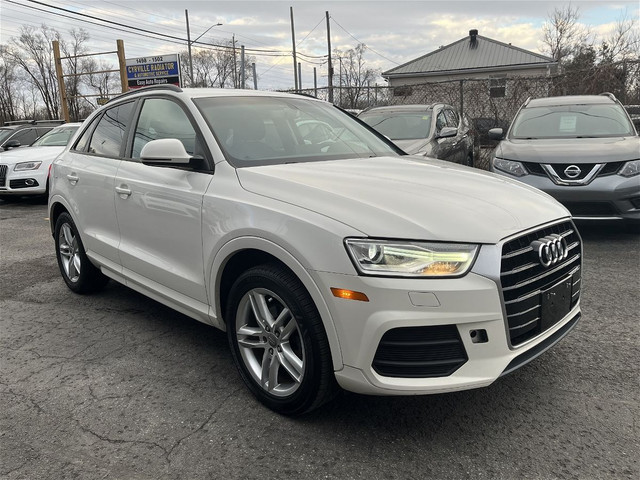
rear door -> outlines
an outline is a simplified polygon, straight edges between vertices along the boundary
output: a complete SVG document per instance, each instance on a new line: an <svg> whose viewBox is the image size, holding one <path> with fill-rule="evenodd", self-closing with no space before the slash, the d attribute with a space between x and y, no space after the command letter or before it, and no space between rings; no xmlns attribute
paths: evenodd
<svg viewBox="0 0 640 480"><path fill-rule="evenodd" d="M120 271L120 259L118 253L120 235L115 212L115 179L127 139L126 134L133 114L135 102L130 101L105 110L103 114L95 118L68 152L61 155L55 162L54 176L55 190L61 190L63 197L68 199L88 255L114 271Z"/></svg>
<svg viewBox="0 0 640 480"><path fill-rule="evenodd" d="M185 107L174 98L159 96L146 98L139 108L132 138L127 148L129 155L119 168L115 186L117 190L115 201L117 218L121 233L120 254L125 275L134 282L181 303L194 306L193 301L203 304L207 304L207 296L204 284L204 272L202 238L202 202L204 193L213 177L211 157L193 120ZM139 157L143 146L150 141L164 138L176 138L182 141L188 153L205 157L200 165L193 168L182 168L144 165Z"/></svg>

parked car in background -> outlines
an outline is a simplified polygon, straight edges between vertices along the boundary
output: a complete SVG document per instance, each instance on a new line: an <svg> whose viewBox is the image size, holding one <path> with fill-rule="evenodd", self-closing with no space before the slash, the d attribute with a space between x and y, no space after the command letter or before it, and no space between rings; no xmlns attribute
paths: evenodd
<svg viewBox="0 0 640 480"><path fill-rule="evenodd" d="M63 150L81 124L77 123L69 123L51 129L37 140L29 147L14 149L0 153L0 197L11 195L39 195L48 193L48 183L50 168L53 161Z"/></svg>
<svg viewBox="0 0 640 480"><path fill-rule="evenodd" d="M483 387L529 362L563 338L580 320L581 241L566 209L539 190L488 173L436 160L406 155L389 140L338 108L320 100L277 92L156 86L125 93L93 113L53 165L48 211L61 276L72 292L87 293L101 289L110 277L199 321L227 331L231 354L246 385L261 402L280 413L295 415L312 410L333 397L339 386L358 393L408 396Z"/></svg>
<svg viewBox="0 0 640 480"><path fill-rule="evenodd" d="M502 140L496 148L491 166L493 171L509 178L516 179L547 192L567 207L575 218L581 220L625 220L630 225L640 226L640 139L626 111L611 93L598 95L553 97L527 100L516 115L506 135L500 128L489 131L493 138Z"/></svg>
<svg viewBox="0 0 640 480"><path fill-rule="evenodd" d="M6 122L4 126L0 127L0 149L5 150L31 145L37 139L58 125L64 122L58 121L45 120L43 121L24 121Z"/></svg>
<svg viewBox="0 0 640 480"><path fill-rule="evenodd" d="M474 153L474 144L470 129L470 125L464 116L460 116L453 107L449 105L436 103L429 105L400 105L370 108L362 113L357 117L390 139L403 150L407 153L413 155L422 155L449 161L473 167Z"/></svg>
<svg viewBox="0 0 640 480"><path fill-rule="evenodd" d="M640 105L624 105L625 109L629 115L636 129L636 131L640 133Z"/></svg>

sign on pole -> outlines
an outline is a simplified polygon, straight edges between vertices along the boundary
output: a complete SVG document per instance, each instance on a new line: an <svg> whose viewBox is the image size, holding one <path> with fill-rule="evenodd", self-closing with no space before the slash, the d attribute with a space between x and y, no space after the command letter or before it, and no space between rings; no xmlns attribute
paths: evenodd
<svg viewBox="0 0 640 480"><path fill-rule="evenodd" d="M126 60L126 70L129 90L151 85L172 84L180 87L180 77L179 54L173 54L171 55L163 55L135 58Z"/></svg>

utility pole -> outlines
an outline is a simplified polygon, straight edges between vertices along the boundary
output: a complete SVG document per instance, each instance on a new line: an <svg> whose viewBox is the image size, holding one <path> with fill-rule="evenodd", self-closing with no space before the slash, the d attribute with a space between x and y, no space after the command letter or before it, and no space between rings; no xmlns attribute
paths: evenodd
<svg viewBox="0 0 640 480"><path fill-rule="evenodd" d="M256 69L256 65L254 61L252 64L253 78L254 86L254 90L258 90L257 82Z"/></svg>
<svg viewBox="0 0 640 480"><path fill-rule="evenodd" d="M294 87L297 92L300 87L298 76L300 76L296 72L296 65L297 63L296 52L295 33L294 26L293 7L290 7L291 29L292 40L293 56L294 78Z"/></svg>
<svg viewBox="0 0 640 480"><path fill-rule="evenodd" d="M187 32L188 50L189 61L190 75L190 86L193 87L195 82L194 79L193 70L192 55L190 35L189 19L188 15L188 11L189 10L185 9L186 25Z"/></svg>
<svg viewBox="0 0 640 480"><path fill-rule="evenodd" d="M234 88L238 88L237 64L236 59L236 47L235 34L232 35L233 51L233 76Z"/></svg>
<svg viewBox="0 0 640 480"><path fill-rule="evenodd" d="M298 87L300 87L296 90L298 91L302 90L302 85L301 66L301 62L298 62L297 66L298 68L298 75L297 73L298 79Z"/></svg>
<svg viewBox="0 0 640 480"><path fill-rule="evenodd" d="M338 57L339 63L339 95L338 104L341 108L342 107L343 89L343 78L342 61L342 57Z"/></svg>
<svg viewBox="0 0 640 480"><path fill-rule="evenodd" d="M330 12L326 11L326 22L327 32L328 54L328 101L333 104L333 69L331 53L331 45L330 24L330 20L329 13Z"/></svg>
<svg viewBox="0 0 640 480"><path fill-rule="evenodd" d="M313 68L314 76L314 95L317 99L318 94L317 89L317 71L316 67Z"/></svg>
<svg viewBox="0 0 640 480"><path fill-rule="evenodd" d="M245 46L241 44L241 61L240 82L240 86L241 90L246 88L245 77Z"/></svg>

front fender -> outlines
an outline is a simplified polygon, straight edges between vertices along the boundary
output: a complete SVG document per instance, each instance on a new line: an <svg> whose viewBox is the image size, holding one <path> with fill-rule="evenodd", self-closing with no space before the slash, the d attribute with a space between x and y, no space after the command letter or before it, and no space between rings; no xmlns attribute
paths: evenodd
<svg viewBox="0 0 640 480"><path fill-rule="evenodd" d="M342 354L335 326L327 304L318 286L303 266L301 262L282 247L271 241L263 238L251 236L245 236L230 240L219 249L214 258L208 277L208 284L211 289L211 309L210 316L214 325L223 330L227 330L222 318L220 294L222 274L229 259L237 252L250 249L262 251L276 258L288 267L301 281L311 296L321 317L329 342L334 370L341 370L343 366Z"/></svg>

